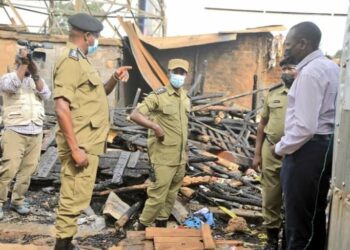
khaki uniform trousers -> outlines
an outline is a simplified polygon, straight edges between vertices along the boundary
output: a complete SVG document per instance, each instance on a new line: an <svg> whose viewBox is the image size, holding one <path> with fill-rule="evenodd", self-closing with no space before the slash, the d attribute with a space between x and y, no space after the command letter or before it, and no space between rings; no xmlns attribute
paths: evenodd
<svg viewBox="0 0 350 250"><path fill-rule="evenodd" d="M282 161L277 159L273 156L270 148L271 144L265 139L263 143L262 150L262 177L261 181L262 187L262 209L264 221L263 225L267 228L280 228L282 221L281 206L282 208L282 192L280 176Z"/></svg>
<svg viewBox="0 0 350 250"><path fill-rule="evenodd" d="M2 165L0 165L0 207L7 199L9 186L11 181L16 177L16 181L12 192L11 203L15 205L19 205L23 204L25 194L29 188L31 177L37 168L41 150L42 142L42 133L35 135L24 135L8 129L4 131L1 144L3 150Z"/></svg>
<svg viewBox="0 0 350 250"><path fill-rule="evenodd" d="M60 156L62 169L61 170L61 178L60 199L57 213L56 224L56 238L64 238L73 237L77 231L76 221L81 212L89 206L91 199L96 177L99 160L98 156L89 154L87 154L89 165L84 168L79 168L75 167L75 163L70 154L68 155Z"/></svg>
<svg viewBox="0 0 350 250"><path fill-rule="evenodd" d="M140 221L144 226L149 226L153 223L155 219L162 220L167 220L171 213L179 190L182 184L185 173L185 164L180 165L176 166L169 166L154 164L153 166L156 179L147 190L148 199L146 201L144 208L140 217Z"/></svg>

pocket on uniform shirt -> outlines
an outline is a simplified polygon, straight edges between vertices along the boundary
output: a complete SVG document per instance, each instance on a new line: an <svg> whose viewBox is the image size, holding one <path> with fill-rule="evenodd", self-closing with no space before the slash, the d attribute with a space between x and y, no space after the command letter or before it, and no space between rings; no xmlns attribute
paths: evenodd
<svg viewBox="0 0 350 250"><path fill-rule="evenodd" d="M174 146L178 144L176 140L175 140L170 137L169 139L169 136L165 136L163 141L159 142L163 145L168 146Z"/></svg>
<svg viewBox="0 0 350 250"><path fill-rule="evenodd" d="M94 128L98 128L102 127L105 121L105 117L102 116L98 117L94 116L96 117L91 117L90 124L91 122L91 127Z"/></svg>
<svg viewBox="0 0 350 250"><path fill-rule="evenodd" d="M176 113L177 111L175 107L171 105L166 105L162 108L162 112L167 115L172 115Z"/></svg>

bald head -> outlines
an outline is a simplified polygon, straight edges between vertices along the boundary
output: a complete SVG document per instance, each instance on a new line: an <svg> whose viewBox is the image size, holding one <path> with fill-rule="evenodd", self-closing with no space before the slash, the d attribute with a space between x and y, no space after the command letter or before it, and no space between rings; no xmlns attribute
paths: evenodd
<svg viewBox="0 0 350 250"><path fill-rule="evenodd" d="M291 28L291 32L292 30L296 39L304 39L308 41L313 50L315 50L319 48L319 46L321 38L321 31L317 25L311 22L304 22L297 24Z"/></svg>

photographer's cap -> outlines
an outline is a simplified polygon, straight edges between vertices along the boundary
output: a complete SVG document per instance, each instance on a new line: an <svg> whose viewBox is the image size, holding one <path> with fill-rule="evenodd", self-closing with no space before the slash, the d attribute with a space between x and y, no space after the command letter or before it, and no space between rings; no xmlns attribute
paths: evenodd
<svg viewBox="0 0 350 250"><path fill-rule="evenodd" d="M91 32L98 32L102 31L103 27L102 23L97 19L96 18L85 13L79 13L69 17L68 22L70 25L82 31Z"/></svg>
<svg viewBox="0 0 350 250"><path fill-rule="evenodd" d="M187 72L188 72L189 66L189 62L183 59L171 59L168 64L168 68L169 70L173 70L177 68L180 68L186 71Z"/></svg>

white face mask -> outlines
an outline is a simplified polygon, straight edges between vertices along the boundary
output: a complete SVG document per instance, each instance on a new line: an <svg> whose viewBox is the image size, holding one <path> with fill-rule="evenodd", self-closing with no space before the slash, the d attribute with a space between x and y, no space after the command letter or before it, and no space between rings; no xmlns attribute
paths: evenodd
<svg viewBox="0 0 350 250"><path fill-rule="evenodd" d="M185 79L186 76L185 75L181 75L172 73L170 73L170 79L169 79L171 84L174 88L178 89L183 86Z"/></svg>
<svg viewBox="0 0 350 250"><path fill-rule="evenodd" d="M96 52L96 51L98 47L98 39L96 38L94 39L94 43L93 45L88 47L88 54L90 55Z"/></svg>

